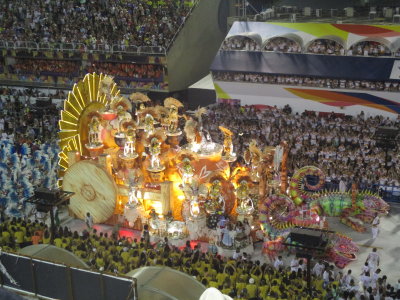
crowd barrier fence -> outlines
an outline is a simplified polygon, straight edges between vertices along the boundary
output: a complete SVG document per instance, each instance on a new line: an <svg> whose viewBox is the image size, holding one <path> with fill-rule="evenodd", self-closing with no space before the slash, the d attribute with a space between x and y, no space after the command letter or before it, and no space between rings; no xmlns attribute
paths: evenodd
<svg viewBox="0 0 400 300"><path fill-rule="evenodd" d="M41 297L51 298L65 300L107 300L115 299L138 300L137 279L124 276L117 276L113 274L103 273L81 268L73 267L58 263L48 261L14 253L4 251L0 253L0 285L10 289Z"/></svg>

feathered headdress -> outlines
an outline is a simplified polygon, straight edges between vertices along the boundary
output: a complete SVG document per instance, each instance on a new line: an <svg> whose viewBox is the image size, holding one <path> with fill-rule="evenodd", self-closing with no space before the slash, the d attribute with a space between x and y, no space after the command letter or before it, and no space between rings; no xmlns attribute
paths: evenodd
<svg viewBox="0 0 400 300"><path fill-rule="evenodd" d="M136 126L134 122L132 121L127 121L122 123L122 127L125 131L126 130L130 127L135 128Z"/></svg>
<svg viewBox="0 0 400 300"><path fill-rule="evenodd" d="M261 160L262 154L261 150L257 147L257 143L256 140L253 139L250 143L249 148L249 150L251 154L252 158L254 161L255 162L259 162Z"/></svg>
<svg viewBox="0 0 400 300"><path fill-rule="evenodd" d="M202 115L207 113L207 109L204 107L198 107L198 109L194 112L194 116L199 120L201 120L202 119Z"/></svg>
<svg viewBox="0 0 400 300"><path fill-rule="evenodd" d="M188 141L194 141L198 143L202 142L201 141L201 137L198 131L198 127L197 129L198 124L196 121L190 118L191 119L186 120L184 128L184 131L186 135ZM198 138L200 138L199 142L198 139Z"/></svg>
<svg viewBox="0 0 400 300"><path fill-rule="evenodd" d="M20 164L20 159L17 153L13 153L11 156L11 162L14 167Z"/></svg>
<svg viewBox="0 0 400 300"><path fill-rule="evenodd" d="M132 110L132 105L130 101L127 98L123 97L119 97L119 98L113 101L110 106L113 110L118 110L116 109L120 106L122 106L125 111L129 111Z"/></svg>
<svg viewBox="0 0 400 300"><path fill-rule="evenodd" d="M110 94L111 92L111 87L112 87L114 83L114 79L113 76L106 75L100 82L99 86L99 90L104 94Z"/></svg>
<svg viewBox="0 0 400 300"><path fill-rule="evenodd" d="M178 159L178 160L182 162L185 159L190 159L188 160L193 161L197 159L197 155L195 155L192 151L186 150L182 150L179 152Z"/></svg>
<svg viewBox="0 0 400 300"><path fill-rule="evenodd" d="M102 118L101 114L96 111L93 111L87 114L87 118L90 120L94 117L96 117L100 120L102 120Z"/></svg>
<svg viewBox="0 0 400 300"><path fill-rule="evenodd" d="M157 138L160 142L164 142L165 141L167 137L163 128L159 127L160 128L156 128L152 134L147 137L147 144L150 145L150 143L153 138Z"/></svg>
<svg viewBox="0 0 400 300"><path fill-rule="evenodd" d="M232 136L233 134L230 130L222 126L219 126L219 128L225 136Z"/></svg>
<svg viewBox="0 0 400 300"><path fill-rule="evenodd" d="M25 143L21 146L21 150L20 151L22 156L29 155L31 151L31 150L27 144Z"/></svg>
<svg viewBox="0 0 400 300"><path fill-rule="evenodd" d="M164 106L158 105L154 107L154 108L162 120L163 119L164 119L168 117L169 113L168 108Z"/></svg>
<svg viewBox="0 0 400 300"><path fill-rule="evenodd" d="M130 100L135 103L151 102L151 99L146 95L142 93L138 92L134 93L132 93L129 97Z"/></svg>
<svg viewBox="0 0 400 300"><path fill-rule="evenodd" d="M152 115L153 118L157 120L161 117L160 116L159 113L155 107L146 107L146 108L142 110L142 113L145 117L148 114Z"/></svg>
<svg viewBox="0 0 400 300"><path fill-rule="evenodd" d="M169 97L164 100L164 106L169 108L170 107L174 106L180 108L178 107L183 107L183 104L178 100L174 98L170 97Z"/></svg>

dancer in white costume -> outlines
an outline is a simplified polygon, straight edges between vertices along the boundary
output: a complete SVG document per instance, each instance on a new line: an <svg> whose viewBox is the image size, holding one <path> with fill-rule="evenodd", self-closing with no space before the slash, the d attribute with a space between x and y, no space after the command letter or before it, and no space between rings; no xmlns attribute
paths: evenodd
<svg viewBox="0 0 400 300"><path fill-rule="evenodd" d="M375 213L375 217L372 223L371 232L372 230L372 238L375 240L377 237L379 232L379 228L380 220L378 213Z"/></svg>

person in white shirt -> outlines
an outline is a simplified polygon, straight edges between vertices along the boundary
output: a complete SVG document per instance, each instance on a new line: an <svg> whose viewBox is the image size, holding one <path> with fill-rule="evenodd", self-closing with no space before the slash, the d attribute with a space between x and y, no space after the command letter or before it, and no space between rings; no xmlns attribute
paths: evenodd
<svg viewBox="0 0 400 300"><path fill-rule="evenodd" d="M298 271L299 263L297 258L295 257L291 260L290 265L291 271L294 272L292 271L296 272Z"/></svg>
<svg viewBox="0 0 400 300"><path fill-rule="evenodd" d="M282 266L283 268L283 265L282 256L277 256L279 257L275 260L274 264L274 268L277 270L279 270Z"/></svg>
<svg viewBox="0 0 400 300"><path fill-rule="evenodd" d="M366 289L371 286L371 279L370 274L371 273L367 272L366 273L360 276L360 281L364 289Z"/></svg>
<svg viewBox="0 0 400 300"><path fill-rule="evenodd" d="M240 253L240 249L238 247L235 252L236 253L234 253L232 258L235 260L239 259L241 257Z"/></svg>
<svg viewBox="0 0 400 300"><path fill-rule="evenodd" d="M88 211L85 218L85 222L89 230L91 230L93 227L93 218L89 212Z"/></svg>
<svg viewBox="0 0 400 300"><path fill-rule="evenodd" d="M370 253L369 254L366 261L367 262L369 266L371 271L375 271L378 267L380 262L380 258L378 254L377 253L377 248L373 248L373 251Z"/></svg>
<svg viewBox="0 0 400 300"><path fill-rule="evenodd" d="M353 278L351 274L352 272L351 268L350 270L348 270L347 274L346 274L342 277L341 284L344 286L349 286L350 284L350 282Z"/></svg>
<svg viewBox="0 0 400 300"><path fill-rule="evenodd" d="M323 272L325 268L324 263L323 265L322 261L320 261L316 263L313 268L312 271L313 274L318 277L321 277Z"/></svg>
<svg viewBox="0 0 400 300"><path fill-rule="evenodd" d="M362 271L360 275L366 274L365 273L370 271L370 267L368 262L366 261L362 269Z"/></svg>
<svg viewBox="0 0 400 300"><path fill-rule="evenodd" d="M379 228L380 220L378 213L375 213L375 217L372 223L371 232L372 230L372 238L375 240L377 237L379 232Z"/></svg>
<svg viewBox="0 0 400 300"><path fill-rule="evenodd" d="M371 286L374 290L375 289L377 288L377 284L380 272L382 271L379 268L372 274L371 279Z"/></svg>
<svg viewBox="0 0 400 300"><path fill-rule="evenodd" d="M327 267L324 271L322 276L323 280L323 287L326 288L329 284L331 275L330 277L330 271Z"/></svg>

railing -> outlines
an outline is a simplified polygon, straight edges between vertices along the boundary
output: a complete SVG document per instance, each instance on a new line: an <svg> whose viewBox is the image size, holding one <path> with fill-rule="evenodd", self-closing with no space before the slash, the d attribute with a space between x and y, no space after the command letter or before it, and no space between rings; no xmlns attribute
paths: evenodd
<svg viewBox="0 0 400 300"><path fill-rule="evenodd" d="M97 300L118 299L137 300L138 298L136 279L125 276L117 276L113 274L97 272L92 270L75 267L71 267L63 264L9 252L0 252L0 284L10 289L41 297L66 300Z"/></svg>
<svg viewBox="0 0 400 300"><path fill-rule="evenodd" d="M128 54L145 55L166 55L166 48L159 46L151 46L121 45L116 45L98 44L88 45L81 43L54 43L42 42L38 43L30 41L0 41L0 49L15 50L42 51L59 51L78 52L101 53L111 53L109 54L118 53Z"/></svg>

